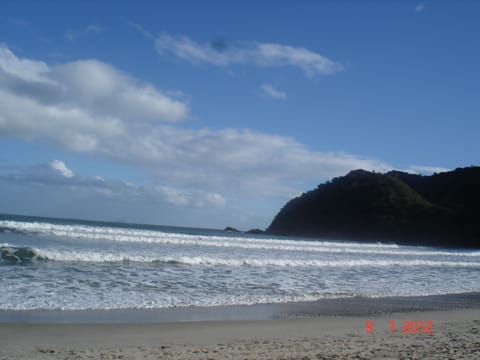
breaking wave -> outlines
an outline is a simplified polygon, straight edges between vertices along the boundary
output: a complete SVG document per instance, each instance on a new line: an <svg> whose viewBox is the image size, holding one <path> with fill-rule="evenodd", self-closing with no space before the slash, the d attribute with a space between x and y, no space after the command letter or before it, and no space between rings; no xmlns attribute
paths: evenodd
<svg viewBox="0 0 480 360"><path fill-rule="evenodd" d="M23 264L30 263L34 261L38 261L47 260L38 255L38 254L33 248L27 247L21 247L11 246L6 244L0 246L0 264Z"/></svg>
<svg viewBox="0 0 480 360"><path fill-rule="evenodd" d="M140 243L214 247L290 251L301 251L325 253L377 254L384 255L431 256L455 256L480 257L480 252L462 252L431 250L425 249L417 250L401 248L395 244L369 243L341 242L337 241L301 240L292 240L269 238L202 235L196 235L147 230L143 230L83 225L63 225L47 223L10 221L0 221L0 228L15 232L38 234L63 238L129 243Z"/></svg>
<svg viewBox="0 0 480 360"><path fill-rule="evenodd" d="M0 219L0 271L3 289L0 293L0 309L89 309L160 308L190 306L207 306L308 301L331 297L363 296L368 297L401 296L414 296L479 291L480 251L402 246L387 244L313 240L226 233L206 230L147 226L89 222L28 220L27 217Z"/></svg>
<svg viewBox="0 0 480 360"><path fill-rule="evenodd" d="M238 258L232 259L208 256L154 256L109 252L79 251L73 251L46 249L37 249L29 247L16 247L5 244L0 246L1 262L8 264L23 264L40 261L71 262L102 263L128 262L137 263L149 263L189 265L231 266L278 267L388 267L394 266L403 267L421 266L426 267L480 267L480 262L437 261L421 260L368 260L364 259L346 260L323 260L264 258Z"/></svg>

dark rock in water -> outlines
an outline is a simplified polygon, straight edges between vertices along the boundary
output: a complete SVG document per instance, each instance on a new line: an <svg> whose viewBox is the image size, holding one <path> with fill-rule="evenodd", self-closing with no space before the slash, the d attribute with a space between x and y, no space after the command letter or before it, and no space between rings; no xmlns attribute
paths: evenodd
<svg viewBox="0 0 480 360"><path fill-rule="evenodd" d="M252 234L264 234L265 232L263 230L259 229L251 229L247 231L247 233Z"/></svg>
<svg viewBox="0 0 480 360"><path fill-rule="evenodd" d="M228 226L223 230L226 232L240 232L240 231L232 227Z"/></svg>
<svg viewBox="0 0 480 360"><path fill-rule="evenodd" d="M397 171L393 171L383 174L360 170L352 171L346 175L320 185L315 189L289 201L276 216L266 232L273 234L370 241L392 241L403 244L410 244L480 248L480 167L469 167L427 176L416 175Z"/></svg>

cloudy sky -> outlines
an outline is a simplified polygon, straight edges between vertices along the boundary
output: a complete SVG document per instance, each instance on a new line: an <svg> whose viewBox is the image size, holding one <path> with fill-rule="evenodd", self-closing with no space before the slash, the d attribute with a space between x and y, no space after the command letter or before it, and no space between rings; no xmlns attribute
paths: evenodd
<svg viewBox="0 0 480 360"><path fill-rule="evenodd" d="M119 2L1 1L0 10L0 212L9 213L188 226L222 228L229 225L243 229L267 227L277 211L289 199L325 181L358 168L380 171L398 169L425 174L479 163L480 72L478 68L480 49L480 3L469 1L297 1L234 1Z"/></svg>

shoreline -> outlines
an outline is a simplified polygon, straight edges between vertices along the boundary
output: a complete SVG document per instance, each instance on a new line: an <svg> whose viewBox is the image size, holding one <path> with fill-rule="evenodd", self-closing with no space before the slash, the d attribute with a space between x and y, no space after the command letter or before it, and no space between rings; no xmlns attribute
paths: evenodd
<svg viewBox="0 0 480 360"><path fill-rule="evenodd" d="M300 318L313 318L325 316L333 317L382 315L420 311L431 311L469 309L480 309L480 292L438 295L398 297L366 298L358 297L335 298L301 302L264 304L202 307L178 307L155 309L122 309L100 310L0 310L0 324L8 323L43 324L125 324L190 322L209 321L241 321L280 320Z"/></svg>
<svg viewBox="0 0 480 360"><path fill-rule="evenodd" d="M480 309L458 309L456 310L401 312L389 315L355 316L320 316L312 318L274 320L214 321L180 322L170 323L110 324L0 324L0 360L39 359L223 359L396 359L430 358L435 359L478 359L480 355ZM432 321L431 333L420 332L406 333L401 330L406 321ZM364 323L369 320L373 322L373 332L368 334ZM395 333L391 333L390 324L391 319L396 323Z"/></svg>

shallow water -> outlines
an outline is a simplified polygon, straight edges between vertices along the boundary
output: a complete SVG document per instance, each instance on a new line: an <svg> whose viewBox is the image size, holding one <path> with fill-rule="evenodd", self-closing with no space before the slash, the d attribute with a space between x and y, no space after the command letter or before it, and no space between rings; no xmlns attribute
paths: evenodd
<svg viewBox="0 0 480 360"><path fill-rule="evenodd" d="M0 310L50 309L142 309L187 306L205 306L310 301L325 298L407 296L431 295L480 291L480 251L450 250L382 244L313 240L230 233L212 230L35 218L0 215L0 278L3 290L0 294Z"/></svg>

